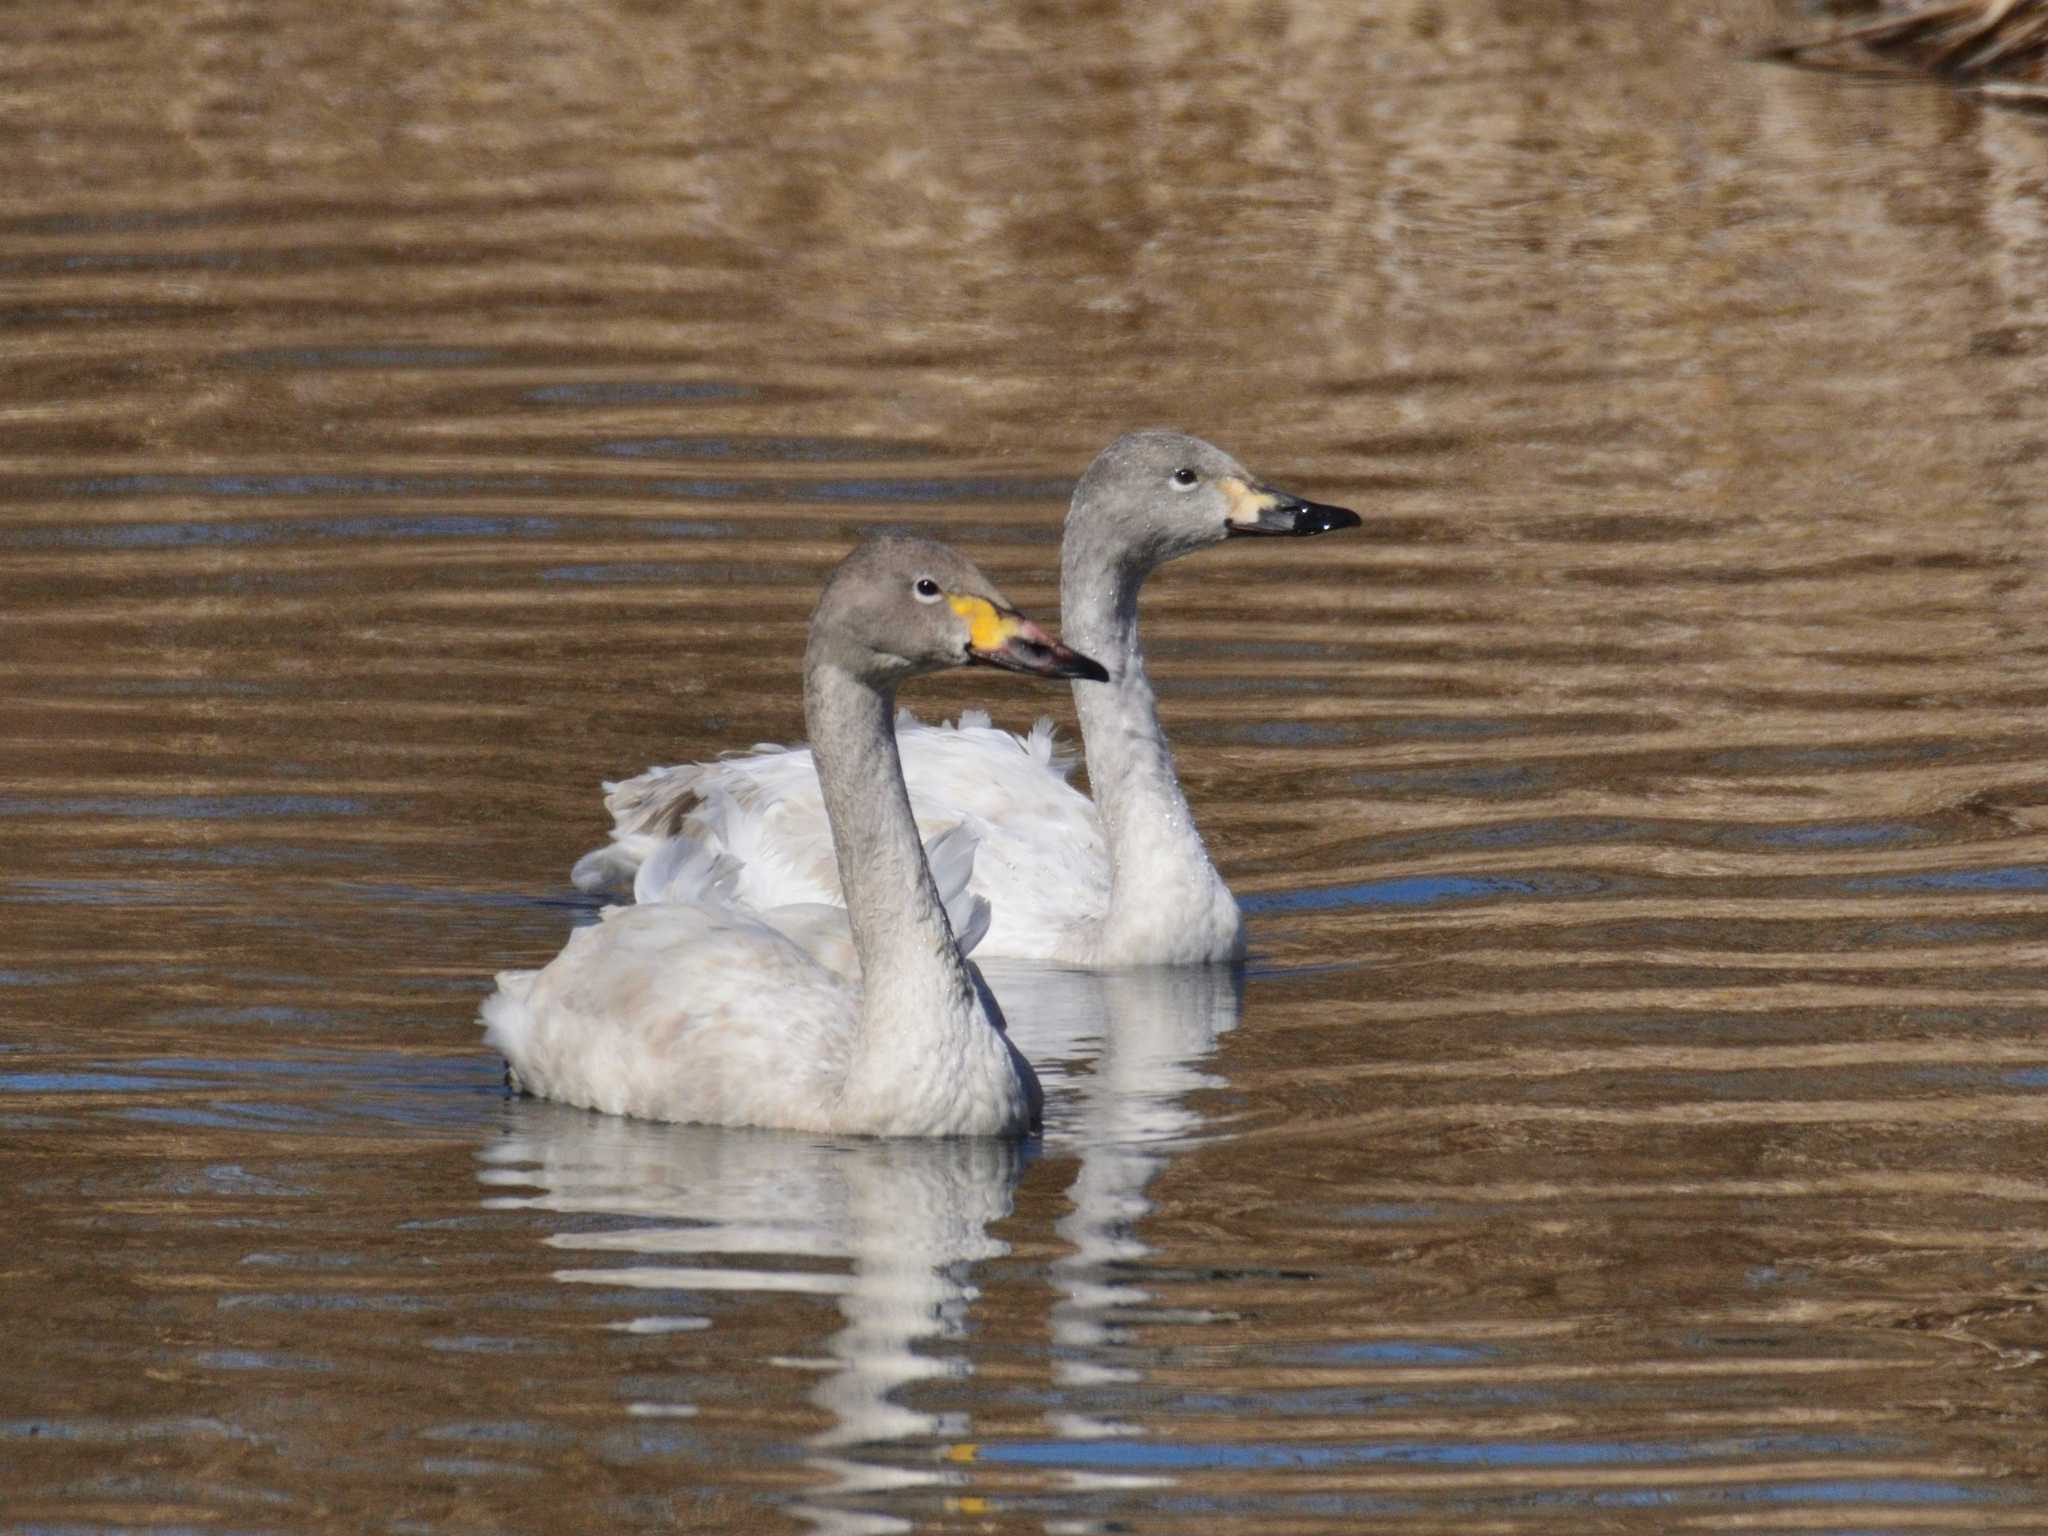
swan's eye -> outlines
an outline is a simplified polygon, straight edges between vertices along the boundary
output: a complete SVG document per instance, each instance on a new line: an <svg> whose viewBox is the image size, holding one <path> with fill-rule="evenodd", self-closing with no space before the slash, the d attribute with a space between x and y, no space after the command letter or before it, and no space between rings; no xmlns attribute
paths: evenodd
<svg viewBox="0 0 2048 1536"><path fill-rule="evenodd" d="M942 594L938 583L930 577L919 577L913 584L913 591L920 601L928 603L937 601Z"/></svg>
<svg viewBox="0 0 2048 1536"><path fill-rule="evenodd" d="M1176 487L1184 489L1191 487L1196 484L1199 477L1196 471L1188 467L1183 467L1174 471L1171 478Z"/></svg>

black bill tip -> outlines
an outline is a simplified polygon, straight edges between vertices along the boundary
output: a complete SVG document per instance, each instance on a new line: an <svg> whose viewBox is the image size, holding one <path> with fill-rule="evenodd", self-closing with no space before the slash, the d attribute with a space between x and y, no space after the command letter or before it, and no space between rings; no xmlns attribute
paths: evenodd
<svg viewBox="0 0 2048 1536"><path fill-rule="evenodd" d="M1363 525L1360 516L1349 508L1312 502L1286 494L1272 493L1272 504L1262 509L1254 521L1232 522L1227 529L1227 536L1310 536Z"/></svg>
<svg viewBox="0 0 2048 1536"><path fill-rule="evenodd" d="M1362 519L1356 512L1344 507L1304 501L1301 506L1293 533L1304 536L1363 526Z"/></svg>
<svg viewBox="0 0 2048 1536"><path fill-rule="evenodd" d="M1110 680L1110 675L1104 666L1092 658L1062 645L1054 645L1055 663L1060 669L1055 675L1070 679L1106 682Z"/></svg>
<svg viewBox="0 0 2048 1536"><path fill-rule="evenodd" d="M989 649L970 649L969 660L974 663L1046 678L1105 682L1110 679L1106 668L1092 658L1051 639L1026 620L1019 631L1008 636L1000 646Z"/></svg>

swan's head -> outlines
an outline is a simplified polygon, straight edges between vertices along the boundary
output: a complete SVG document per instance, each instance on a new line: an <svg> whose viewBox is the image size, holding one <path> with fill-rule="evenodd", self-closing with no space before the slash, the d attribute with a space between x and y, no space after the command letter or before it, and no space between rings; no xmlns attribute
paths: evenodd
<svg viewBox="0 0 2048 1536"><path fill-rule="evenodd" d="M832 572L811 621L811 649L847 671L880 685L957 666L980 664L1051 678L1107 681L1107 671L1095 661L1062 645L1018 611L970 561L946 545L925 538L886 537L867 540Z"/></svg>
<svg viewBox="0 0 2048 1536"><path fill-rule="evenodd" d="M1231 456L1203 440L1179 432L1154 429L1125 434L1104 450L1086 470L1073 495L1065 538L1078 557L1146 569L1228 538L1265 535L1312 535L1360 525L1361 519L1349 509L1310 502L1260 482Z"/></svg>

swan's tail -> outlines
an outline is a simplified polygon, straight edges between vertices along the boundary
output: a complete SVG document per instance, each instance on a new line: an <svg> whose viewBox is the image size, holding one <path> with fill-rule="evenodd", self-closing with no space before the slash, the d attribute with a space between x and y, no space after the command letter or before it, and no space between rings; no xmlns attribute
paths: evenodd
<svg viewBox="0 0 2048 1536"><path fill-rule="evenodd" d="M613 818L612 842L581 856L572 869L572 883L585 892L624 898L633 892L638 871L680 827L698 800L701 782L711 765L691 764L652 768L628 780L604 783L606 808Z"/></svg>
<svg viewBox="0 0 2048 1536"><path fill-rule="evenodd" d="M506 1084L514 1093L523 1091L515 1063L524 1056L531 1040L534 1022L528 1003L529 994L539 972L535 970L509 970L496 974L497 990L484 1000L480 1012L487 1044L506 1059Z"/></svg>
<svg viewBox="0 0 2048 1536"><path fill-rule="evenodd" d="M623 898L631 892L637 872L644 858L642 850L615 841L580 857L572 868L571 879L576 888L589 894Z"/></svg>

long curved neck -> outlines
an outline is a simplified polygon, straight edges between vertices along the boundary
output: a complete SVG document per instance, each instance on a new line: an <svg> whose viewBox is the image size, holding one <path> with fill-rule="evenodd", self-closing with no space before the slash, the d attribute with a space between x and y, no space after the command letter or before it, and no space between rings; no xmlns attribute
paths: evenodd
<svg viewBox="0 0 2048 1536"><path fill-rule="evenodd" d="M885 1030L892 1043L915 1048L924 1034L944 1034L981 1010L926 861L904 782L893 726L894 689L876 688L824 658L807 658L805 681L806 719L863 981L862 1013L864 1041Z"/></svg>
<svg viewBox="0 0 2048 1536"><path fill-rule="evenodd" d="M1088 550L1088 541L1068 538L1063 546L1061 631L1066 642L1102 661L1112 675L1106 684L1083 682L1073 685L1091 787L1102 822L1111 863L1112 889L1101 941L1105 951L1137 946L1134 958L1155 959L1137 931L1164 936L1227 920L1217 914L1227 905L1230 924L1236 911L1202 841L1177 776L1172 754L1159 722L1155 695L1146 673L1138 633L1138 591L1147 570L1141 566L1102 560Z"/></svg>

